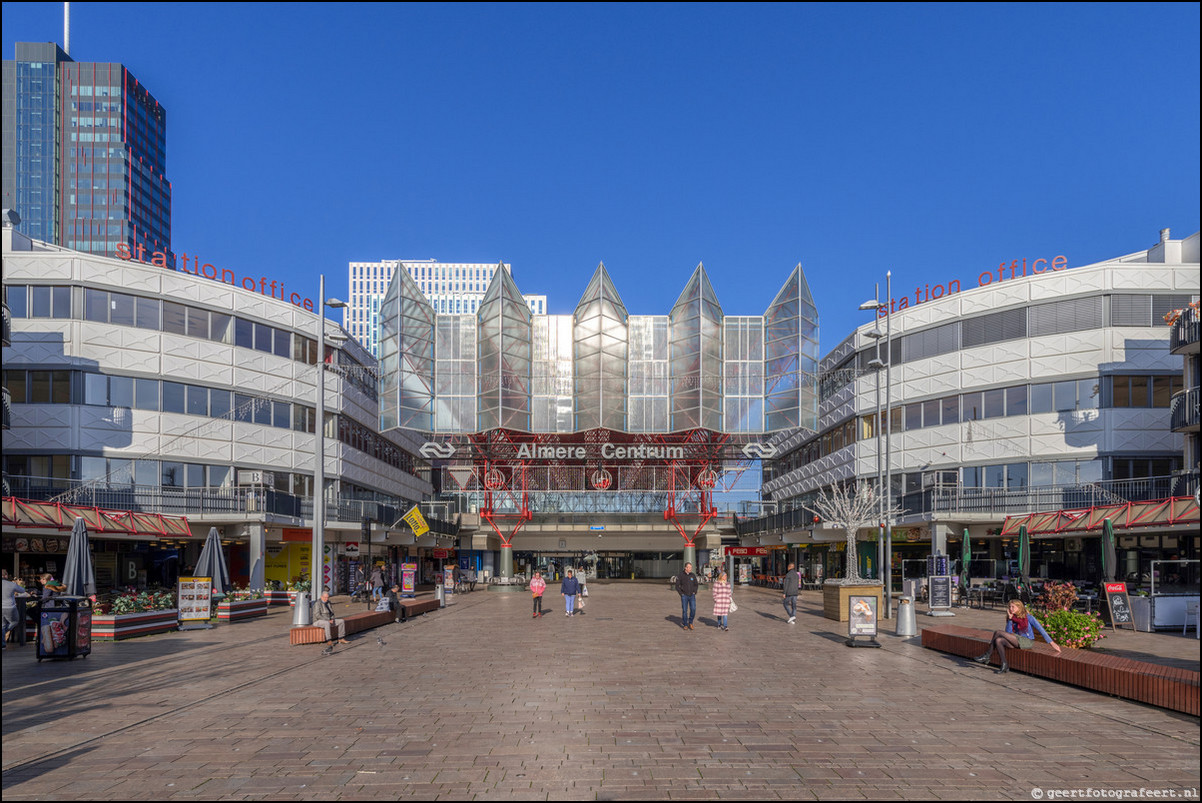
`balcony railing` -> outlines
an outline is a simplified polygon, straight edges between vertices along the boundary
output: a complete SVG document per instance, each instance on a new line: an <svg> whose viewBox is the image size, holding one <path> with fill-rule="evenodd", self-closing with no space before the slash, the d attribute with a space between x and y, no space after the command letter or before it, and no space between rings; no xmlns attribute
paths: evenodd
<svg viewBox="0 0 1202 803"><path fill-rule="evenodd" d="M1170 408L1170 429L1175 432L1192 431L1198 431L1200 422L1199 413L1199 388L1195 387L1177 393L1172 398Z"/></svg>
<svg viewBox="0 0 1202 803"><path fill-rule="evenodd" d="M1186 307L1171 328L1170 337L1170 353L1177 353L1179 349L1199 343L1199 317L1198 310L1193 307Z"/></svg>
<svg viewBox="0 0 1202 803"><path fill-rule="evenodd" d="M250 517L266 515L292 519L298 526L313 520L313 501L311 497L301 497L272 489L245 487L191 488L133 485L102 485L73 480L26 476L6 476L11 496L33 500L49 500L69 493L59 501L108 509L158 513L191 517L222 516ZM345 497L327 502L326 522L359 523L366 517L389 528L413 505L402 499L393 499L386 502ZM452 536L458 532L458 524L427 516L431 531Z"/></svg>
<svg viewBox="0 0 1202 803"><path fill-rule="evenodd" d="M1177 477L1156 477L1080 484L1010 488L990 488L958 487L929 489L904 495L895 501L904 512L899 521L936 514L983 514L1001 517L1014 514L1067 509L1082 509L1105 504L1160 499L1175 495L1174 488L1180 484ZM810 511L794 510L752 520L737 521L737 531L740 536L766 532L808 531L813 524L813 515Z"/></svg>

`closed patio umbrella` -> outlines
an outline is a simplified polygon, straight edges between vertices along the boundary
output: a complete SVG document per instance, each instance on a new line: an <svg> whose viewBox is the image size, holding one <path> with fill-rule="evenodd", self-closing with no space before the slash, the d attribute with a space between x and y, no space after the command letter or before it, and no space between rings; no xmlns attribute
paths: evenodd
<svg viewBox="0 0 1202 803"><path fill-rule="evenodd" d="M221 547L219 534L216 527L211 527L194 571L195 576L203 577L207 576L212 578L212 589L214 594L224 594L228 592L231 586L229 574Z"/></svg>
<svg viewBox="0 0 1202 803"><path fill-rule="evenodd" d="M971 542L967 528L965 528L962 541L962 549L960 579L961 586L967 590L970 577L971 547Z"/></svg>
<svg viewBox="0 0 1202 803"><path fill-rule="evenodd" d="M1018 569L1019 575L1018 588L1020 599L1029 596L1030 552L1030 540L1026 526L1022 525L1019 531L1018 560Z"/></svg>
<svg viewBox="0 0 1202 803"><path fill-rule="evenodd" d="M84 518L76 518L71 532L63 578L67 595L86 597L94 595L96 591L95 576L90 549L88 532Z"/></svg>
<svg viewBox="0 0 1202 803"><path fill-rule="evenodd" d="M1104 582L1114 582L1117 574L1117 559L1115 537L1112 521L1104 518L1102 536L1102 559L1103 569L1102 574Z"/></svg>

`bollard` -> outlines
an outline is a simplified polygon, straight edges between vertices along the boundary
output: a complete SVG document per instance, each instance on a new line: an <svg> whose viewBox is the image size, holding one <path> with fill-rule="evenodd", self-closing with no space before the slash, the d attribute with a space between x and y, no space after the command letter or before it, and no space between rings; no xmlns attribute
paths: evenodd
<svg viewBox="0 0 1202 803"><path fill-rule="evenodd" d="M915 608L912 597L906 596L900 597L897 611L896 636L912 637L917 635L916 618Z"/></svg>
<svg viewBox="0 0 1202 803"><path fill-rule="evenodd" d="M298 592L295 598L294 605L294 614L292 624L294 627L311 625L311 609L308 592Z"/></svg>
<svg viewBox="0 0 1202 803"><path fill-rule="evenodd" d="M439 608L445 608L446 604L443 586L440 583L435 585L435 596L439 603Z"/></svg>

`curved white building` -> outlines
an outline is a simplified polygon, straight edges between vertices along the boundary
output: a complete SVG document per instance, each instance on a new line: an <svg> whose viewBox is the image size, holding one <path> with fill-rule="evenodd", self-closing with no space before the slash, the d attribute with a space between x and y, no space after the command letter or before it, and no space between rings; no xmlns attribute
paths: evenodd
<svg viewBox="0 0 1202 803"><path fill-rule="evenodd" d="M934 548L948 554L948 535L958 543L966 529L973 540L974 559L1005 561L1011 545L1000 543L1000 524L1009 514L1169 496L1182 465L1183 436L1170 428L1170 400L1182 390L1182 358L1171 354L1165 315L1199 297L1199 234L1173 241L1166 229L1152 248L1090 265L1070 267L1064 257L1009 263L965 281L905 288L895 280L893 313L883 309L822 359L818 435L799 433L777 440L784 454L765 470L764 495L785 512L740 526L744 543L819 544L841 540L843 534L810 527L813 516L791 513L823 487L850 480L875 482L878 474L878 428L883 451L886 426L876 427L878 380L881 407L890 409L888 463L894 498L907 512L893 529L893 581L900 588L902 560L924 558ZM1087 576L1096 561L1087 547L1067 539L1066 554L1049 555L1039 570ZM1190 536L1164 536L1155 549L1197 558L1197 532ZM817 546L808 557L830 572L838 570L841 555ZM875 574L876 549L861 549L861 570ZM873 359L891 368L877 372Z"/></svg>
<svg viewBox="0 0 1202 803"><path fill-rule="evenodd" d="M18 497L186 515L196 535L217 525L226 539L246 546L232 548L236 574L261 587L263 579L289 579L303 572L312 524L318 319L313 301L285 287L284 277L243 276L181 255L181 268L173 270L150 264L153 255L94 256L31 240L7 227L4 232L4 285L12 318L11 346L4 349L5 386L11 397L11 430L4 434L4 471L12 493ZM338 542L359 541L363 517L375 520L377 544L405 507L429 498L432 488L415 467L416 444L404 433L379 433L375 359L327 320L326 429L325 469L331 561L340 553ZM5 549L17 562L37 559L19 553L6 530ZM186 548L178 559L189 562Z"/></svg>

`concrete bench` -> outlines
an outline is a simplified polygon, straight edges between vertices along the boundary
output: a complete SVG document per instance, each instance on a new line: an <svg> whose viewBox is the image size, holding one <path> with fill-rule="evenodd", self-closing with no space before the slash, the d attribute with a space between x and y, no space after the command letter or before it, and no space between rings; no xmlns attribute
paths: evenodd
<svg viewBox="0 0 1202 803"><path fill-rule="evenodd" d="M341 617L345 622L345 631L347 636L376 627L394 622L395 618L392 612L364 611ZM290 645L321 643L325 641L325 632L322 627L314 625L293 627L290 631Z"/></svg>
<svg viewBox="0 0 1202 803"><path fill-rule="evenodd" d="M1007 649L1006 655L1010 669L1199 717L1199 671L1171 667L1085 650L1064 648L1059 656L1048 645L1038 642L1030 649ZM993 631L949 625L924 628L921 635L922 647L968 658L979 656L987 650ZM1000 664L999 657L995 654L992 662Z"/></svg>

